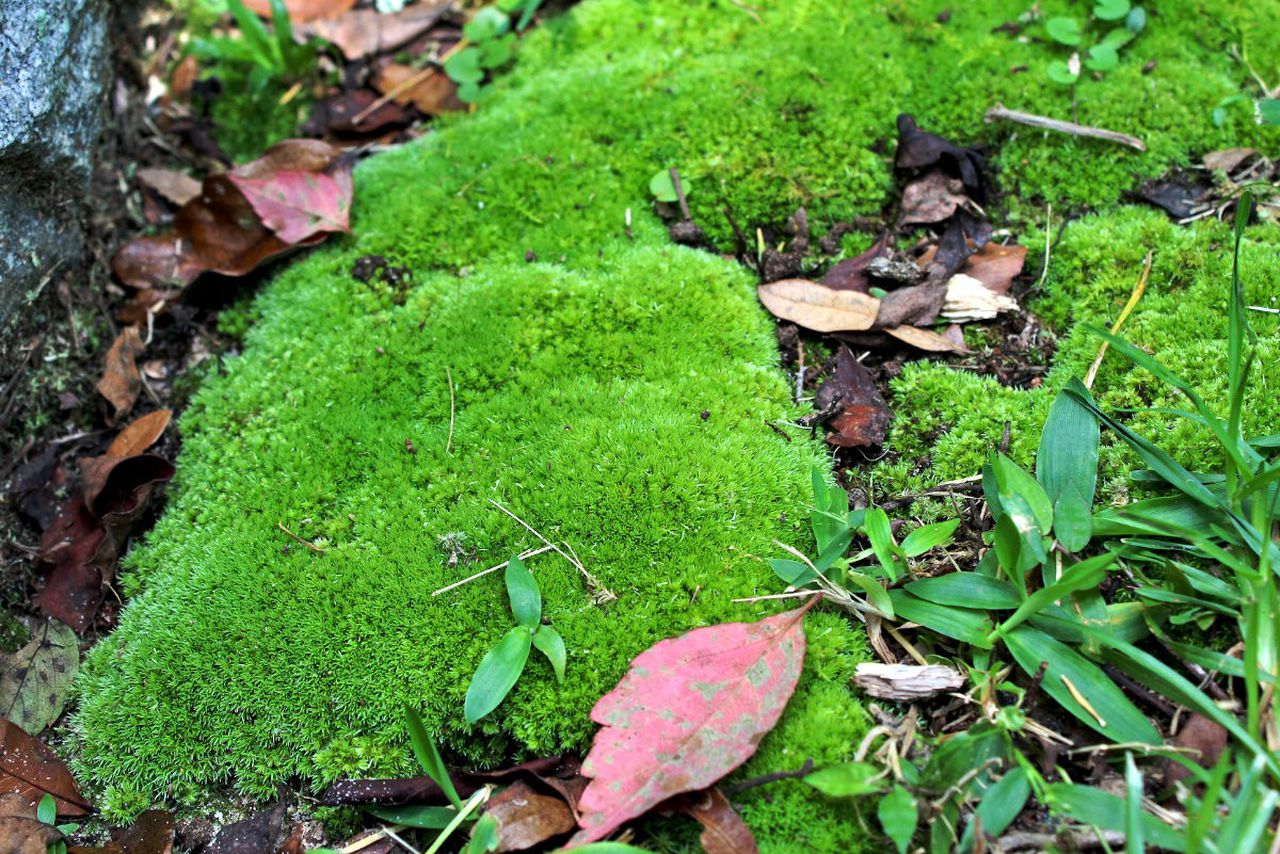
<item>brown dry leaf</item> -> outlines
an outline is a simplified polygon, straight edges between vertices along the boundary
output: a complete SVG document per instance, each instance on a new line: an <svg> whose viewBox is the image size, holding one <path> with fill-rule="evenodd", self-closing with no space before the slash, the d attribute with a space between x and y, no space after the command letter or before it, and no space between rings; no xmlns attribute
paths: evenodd
<svg viewBox="0 0 1280 854"><path fill-rule="evenodd" d="M204 850L203 854L259 854L276 851L279 845L290 836L285 821L287 811L283 803L277 803L273 807L222 828L214 839Z"/></svg>
<svg viewBox="0 0 1280 854"><path fill-rule="evenodd" d="M316 104L306 127L306 132L317 136L329 134L346 139L363 139L380 135L408 125L414 118L414 113L394 101L388 101L373 107L379 99L378 93L369 88L361 88L328 98Z"/></svg>
<svg viewBox="0 0 1280 854"><path fill-rule="evenodd" d="M1007 294L1014 278L1022 272L1027 254L1027 247L1019 244L1006 245L988 242L980 250L969 257L959 272L980 282L988 289L998 294Z"/></svg>
<svg viewBox="0 0 1280 854"><path fill-rule="evenodd" d="M292 24L298 24L319 19L332 18L347 12L355 5L356 0L283 0ZM244 0L246 6L255 13L269 21L272 17L271 0Z"/></svg>
<svg viewBox="0 0 1280 854"><path fill-rule="evenodd" d="M161 409L138 418L122 429L106 450L106 454L121 457L133 456L144 452L158 441L172 419L172 410Z"/></svg>
<svg viewBox="0 0 1280 854"><path fill-rule="evenodd" d="M841 345L837 353L832 377L823 384L816 394L815 404L819 411L836 413L829 423L832 431L825 439L830 444L843 447L867 447L883 444L892 415L876 386L870 371L857 360L847 345Z"/></svg>
<svg viewBox="0 0 1280 854"><path fill-rule="evenodd" d="M917 349L927 352L940 353L944 352L965 353L969 350L964 344L962 334L958 340L924 329L912 326L897 326L882 330L887 334Z"/></svg>
<svg viewBox="0 0 1280 854"><path fill-rule="evenodd" d="M204 180L201 194L178 210L172 232L135 239L121 247L111 261L113 272L120 281L138 289L184 287L206 271L240 277L271 258L301 246L310 246L325 240L328 231L345 230L351 195L350 161L339 148L317 140L286 140L271 147L261 158ZM238 183L248 188L253 200L237 187ZM264 215L272 225L263 224Z"/></svg>
<svg viewBox="0 0 1280 854"><path fill-rule="evenodd" d="M885 235L869 248L855 257L842 260L832 267L819 282L835 290L853 290L865 294L869 293L870 285L866 270L872 262L888 252L890 239Z"/></svg>
<svg viewBox="0 0 1280 854"><path fill-rule="evenodd" d="M759 286L758 293L762 304L775 316L818 332L863 331L873 327L881 304L879 299L851 290L837 290L825 285L802 279L785 279Z"/></svg>
<svg viewBox="0 0 1280 854"><path fill-rule="evenodd" d="M436 115L446 112L466 110L467 105L456 97L457 84L441 71L434 69L418 70L406 65L387 63L376 68L371 83L383 96L394 91L393 101L403 105L411 104L426 115ZM416 77L420 79L411 84L407 82Z"/></svg>
<svg viewBox="0 0 1280 854"><path fill-rule="evenodd" d="M898 664L864 663L857 666L853 681L870 696L901 702L908 702L963 688L967 679L956 669L943 665L927 665L923 666Z"/></svg>
<svg viewBox="0 0 1280 854"><path fill-rule="evenodd" d="M194 55L188 55L175 66L170 79L169 90L170 97L184 101L190 94L199 74L199 63Z"/></svg>
<svg viewBox="0 0 1280 854"><path fill-rule="evenodd" d="M1189 758L1206 768L1211 768L1218 762L1227 743L1227 732L1221 725L1197 713L1191 713L1172 743L1174 747L1191 751ZM1190 777L1190 770L1180 763L1166 759L1166 784L1170 785Z"/></svg>
<svg viewBox="0 0 1280 854"><path fill-rule="evenodd" d="M49 747L7 719L0 719L0 795L14 793L20 796L34 809L45 794L51 794L57 802L57 815L65 817L83 816L89 812L90 806L81 795L67 768Z"/></svg>
<svg viewBox="0 0 1280 854"><path fill-rule="evenodd" d="M97 390L111 405L113 409L107 420L112 424L131 409L142 389L142 380L136 361L145 349L138 326L129 326L118 335L106 355L103 374L97 385Z"/></svg>
<svg viewBox="0 0 1280 854"><path fill-rule="evenodd" d="M899 225L939 223L951 217L957 209L966 205L970 201L964 193L964 184L960 179L949 177L940 170L933 170L907 184L902 193Z"/></svg>
<svg viewBox="0 0 1280 854"><path fill-rule="evenodd" d="M0 818L0 852L7 854L47 854L50 845L64 838L63 834L54 827L44 824L36 819L6 816Z"/></svg>
<svg viewBox="0 0 1280 854"><path fill-rule="evenodd" d="M929 282L918 285L899 288L888 293L881 302L873 324L875 328L885 329L904 325L915 326L922 326L934 323L944 304L946 289L943 285Z"/></svg>
<svg viewBox="0 0 1280 854"><path fill-rule="evenodd" d="M525 781L517 780L489 800L485 811L498 822L499 852L522 851L532 848L552 838L573 830L576 825L574 815L563 800L535 792Z"/></svg>
<svg viewBox="0 0 1280 854"><path fill-rule="evenodd" d="M339 17L309 21L294 29L299 38L317 37L337 45L347 60L352 61L394 50L423 34L450 8L451 2L423 2L407 7L398 13L380 14L372 9L361 9L347 12Z"/></svg>
<svg viewBox="0 0 1280 854"><path fill-rule="evenodd" d="M1242 163L1259 154L1258 150L1251 148L1232 148L1208 153L1203 157L1203 164L1206 169L1228 173L1234 172Z"/></svg>
<svg viewBox="0 0 1280 854"><path fill-rule="evenodd" d="M757 854L758 846L753 833L718 787L712 788L680 798L674 806L677 811L685 814L699 822L704 828L698 840L706 854Z"/></svg>
<svg viewBox="0 0 1280 854"><path fill-rule="evenodd" d="M127 828L111 830L111 843L103 847L89 847L73 846L68 849L68 854L172 854L174 843L174 823L172 814L161 810L150 810L140 814L133 824Z"/></svg>
<svg viewBox="0 0 1280 854"><path fill-rule="evenodd" d="M158 168L142 168L137 170L136 177L141 184L175 205L180 206L195 198L201 191L201 182L187 174L173 170Z"/></svg>

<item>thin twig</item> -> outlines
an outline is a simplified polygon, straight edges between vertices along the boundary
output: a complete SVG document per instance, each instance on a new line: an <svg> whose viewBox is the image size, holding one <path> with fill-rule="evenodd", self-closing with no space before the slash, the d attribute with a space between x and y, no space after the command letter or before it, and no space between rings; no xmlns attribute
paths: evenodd
<svg viewBox="0 0 1280 854"><path fill-rule="evenodd" d="M595 577L587 571L581 561L563 550L530 525L499 502L490 497L489 502L516 521L527 530L577 568L584 577L593 593L592 599L598 604L618 598Z"/></svg>
<svg viewBox="0 0 1280 854"><path fill-rule="evenodd" d="M446 446L446 454L450 454L452 438L454 433L455 417L455 398L454 387L452 381L450 368L446 365L446 374L450 397L450 412L449 429Z"/></svg>
<svg viewBox="0 0 1280 854"><path fill-rule="evenodd" d="M372 113L392 100L436 73L441 73L445 62L469 44L468 40L464 38L438 58L439 69L435 64L429 64L421 70L393 87L354 116L351 122L352 126L357 126Z"/></svg>
<svg viewBox="0 0 1280 854"><path fill-rule="evenodd" d="M509 564L509 560L488 568L433 592L432 596L438 596L492 573L506 568ZM553 546L547 545L536 549L527 550L517 555L521 561L552 550Z"/></svg>
<svg viewBox="0 0 1280 854"><path fill-rule="evenodd" d="M807 758L799 769L791 771L783 771L766 774L744 780L732 786L722 788L722 792L726 797L731 798L756 787L778 781L805 777L812 772L814 765L813 758Z"/></svg>
<svg viewBox="0 0 1280 854"><path fill-rule="evenodd" d="M1154 251L1149 251L1146 256L1142 273L1119 317L1111 329L1111 334L1116 335L1144 294L1152 267L1154 255ZM1085 378L1084 385L1091 389L1097 373L1102 363L1109 346L1109 342L1103 341L1098 353Z"/></svg>
<svg viewBox="0 0 1280 854"><path fill-rule="evenodd" d="M678 171L676 167L670 167L669 173L677 199L678 205L685 221L689 221L691 217L687 202Z"/></svg>
<svg viewBox="0 0 1280 854"><path fill-rule="evenodd" d="M1148 149L1142 140L1134 136L1110 130L1067 122L1048 117L1005 108L1002 104L997 103L987 111L983 120L990 122L1002 119L1052 131L1064 133L1075 136L1096 138L1124 145L1145 153Z"/></svg>
<svg viewBox="0 0 1280 854"><path fill-rule="evenodd" d="M280 530L299 543L314 552L322 554L326 552L325 548L317 546L294 533L284 525L282 521L278 521L278 526Z"/></svg>

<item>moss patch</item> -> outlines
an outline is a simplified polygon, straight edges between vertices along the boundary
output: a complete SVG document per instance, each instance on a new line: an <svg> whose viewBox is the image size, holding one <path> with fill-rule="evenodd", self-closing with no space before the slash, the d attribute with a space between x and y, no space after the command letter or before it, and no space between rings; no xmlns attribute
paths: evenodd
<svg viewBox="0 0 1280 854"><path fill-rule="evenodd" d="M855 4L816 0L768 4L758 21L730 2L590 0L526 40L516 69L477 114L452 118L427 139L365 163L358 172L354 233L286 271L259 296L245 354L204 388L182 422L185 440L173 501L155 532L131 555L130 602L118 630L91 655L80 681L78 769L117 817L164 797L197 799L206 785L232 781L247 794L270 795L277 780L410 771L399 705L414 701L457 759L480 762L586 744L590 703L617 680L630 657L656 639L707 623L762 614L729 599L777 589L763 563L775 536L802 545L808 469L821 450L799 441L786 445L761 422L794 414L769 331L745 274L729 261L668 246L662 226L649 212L647 182L656 169L675 164L692 182L694 215L723 249L731 244L724 206L745 225L781 222L801 203L819 228L880 209L889 190L894 115L909 110L930 130L993 145L1008 221L1025 225L1042 217L1041 204L1111 206L1132 183L1213 148L1275 139L1238 119L1217 130L1207 116L1246 74L1222 50L1242 33L1272 79L1280 32L1264 26L1280 3L1164 5L1117 72L1078 87L1078 120L1143 135L1151 153L980 122L990 103L1070 116L1072 95L1041 76L1050 48L994 30L1012 14L1004 2L965 3L940 24L943 2ZM570 677L559 687L539 659L494 718L471 730L461 723L461 699L477 659L510 623L496 576L436 599L431 591L534 542L485 499L498 499L552 537L567 539L620 601L597 608L572 569L552 557L535 560L549 618L568 641ZM1160 257L1155 284L1176 278L1199 302L1169 296L1168 308L1214 304L1226 253L1208 248L1221 231L1180 232L1150 213L1124 211L1073 225L1060 252L1045 309L1057 322L1114 314L1149 243L1182 248ZM972 474L1006 417L1016 421L1015 450L1029 454L1036 408L982 380L932 365L910 369L897 387L894 445L906 455L933 454L927 481ZM842 615L813 615L810 664L800 693L745 773L763 773L848 757L866 721L846 685L863 640ZM748 796L745 812L769 849L851 850L863 835L857 824L792 780ZM414 270L417 284L406 296L355 281L348 271L362 254L381 254ZM1051 384L1089 360L1091 343L1071 332ZM1128 374L1105 376L1108 405L1141 393ZM476 563L451 566L442 536L476 549ZM329 550L321 556L291 543L276 527L279 521ZM448 453L447 367L457 387L453 453ZM1191 365L1214 346L1170 339ZM887 466L880 475L906 485L912 476ZM930 451L924 437L951 431ZM629 208L635 239L622 236Z"/></svg>

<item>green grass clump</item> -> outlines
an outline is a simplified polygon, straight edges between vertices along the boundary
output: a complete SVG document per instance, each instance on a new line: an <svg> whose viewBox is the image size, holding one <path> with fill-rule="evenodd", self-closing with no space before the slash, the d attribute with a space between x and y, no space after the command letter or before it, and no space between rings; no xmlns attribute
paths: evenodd
<svg viewBox="0 0 1280 854"><path fill-rule="evenodd" d="M822 453L801 439L786 445L762 421L797 415L777 366L770 325L736 263L672 246L649 206L648 178L672 165L691 180L693 214L722 250L733 245L723 207L745 226L782 222L802 203L820 233L836 221L879 211L892 191L890 160L896 113L911 111L927 129L992 146L1007 223L1040 221L1043 204L1111 206L1131 184L1209 149L1274 140L1239 116L1217 129L1208 114L1247 74L1222 49L1244 32L1262 75L1274 78L1280 31L1262 26L1279 4L1228 2L1164 7L1117 71L1078 87L1078 121L1143 134L1150 154L980 121L991 103L1072 117L1072 95L1042 77L1010 70L1053 58L1043 45L993 30L1022 10L999 1L853 4L824 0L769 4L756 19L730 2L589 0L526 39L518 64L474 115L452 117L426 139L364 163L357 172L353 232L283 272L258 298L244 354L204 387L183 419L184 447L173 499L156 529L130 557L129 603L117 631L91 654L80 682L77 768L116 818L164 797L195 801L213 783L268 797L279 780L412 772L399 706L412 701L455 762L481 763L587 745L591 703L614 684L632 656L657 639L714 621L758 618L766 609L729 600L778 589L759 556L776 556L775 536L804 548L809 467ZM620 600L598 607L574 570L553 556L533 560L549 618L569 643L569 676L561 686L537 659L498 712L472 729L461 722L462 695L478 660L510 624L497 575L438 598L431 591L537 542L488 500L499 500L553 538L567 540ZM897 389L894 447L922 459L921 480L971 475L1007 416L1022 424L1035 410L986 381L929 366L908 370ZM744 775L848 759L866 720L847 683L863 642L844 616L812 615L810 666L791 708ZM1114 314L1149 236L1204 262L1187 287L1217 286L1211 231L1187 238L1152 214L1120 213L1071 226L1045 304L1065 324L1105 282L1091 317ZM847 850L863 837L842 810L791 780L746 797L745 813L769 850L786 850L802 832L817 850ZM406 293L349 275L354 260L370 253L412 268L416 285ZM1089 345L1069 334L1059 370L1088 361ZM327 550L316 554L285 537L278 522ZM1165 277L1180 268L1173 254L1159 256ZM1031 430L1014 432L1023 457ZM451 443L449 376L456 392Z"/></svg>

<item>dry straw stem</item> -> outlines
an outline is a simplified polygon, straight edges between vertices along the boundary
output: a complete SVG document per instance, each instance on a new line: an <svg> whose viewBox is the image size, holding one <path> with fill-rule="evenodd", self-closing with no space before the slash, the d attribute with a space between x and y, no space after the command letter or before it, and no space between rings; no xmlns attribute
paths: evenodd
<svg viewBox="0 0 1280 854"><path fill-rule="evenodd" d="M987 123L1002 119L1030 126L1081 137L1096 138L1124 145L1144 153L1148 150L1145 143L1136 137L1115 131L1063 121L1030 113L1005 108L1002 104L997 103L986 112L984 119Z"/></svg>
<svg viewBox="0 0 1280 854"><path fill-rule="evenodd" d="M1119 317L1110 330L1113 335L1117 334L1130 315L1145 292L1146 287L1152 267L1154 255L1154 251L1149 251L1145 258L1143 271ZM1084 380L1084 386L1091 388L1110 344L1104 341Z"/></svg>
<svg viewBox="0 0 1280 854"><path fill-rule="evenodd" d="M569 553L567 553L548 539L529 524L499 502L493 499L487 499L495 506L541 540L544 544L558 553L571 564L576 567L583 576L592 594L592 600L597 605L616 600L617 596L610 591L600 581L587 571L582 563L577 557L571 546L566 543Z"/></svg>
<svg viewBox="0 0 1280 854"><path fill-rule="evenodd" d="M431 593L433 597L446 593L494 572L504 569L510 564L509 559L442 588ZM555 546L545 545L539 548L527 550L517 555L521 561L552 550Z"/></svg>

